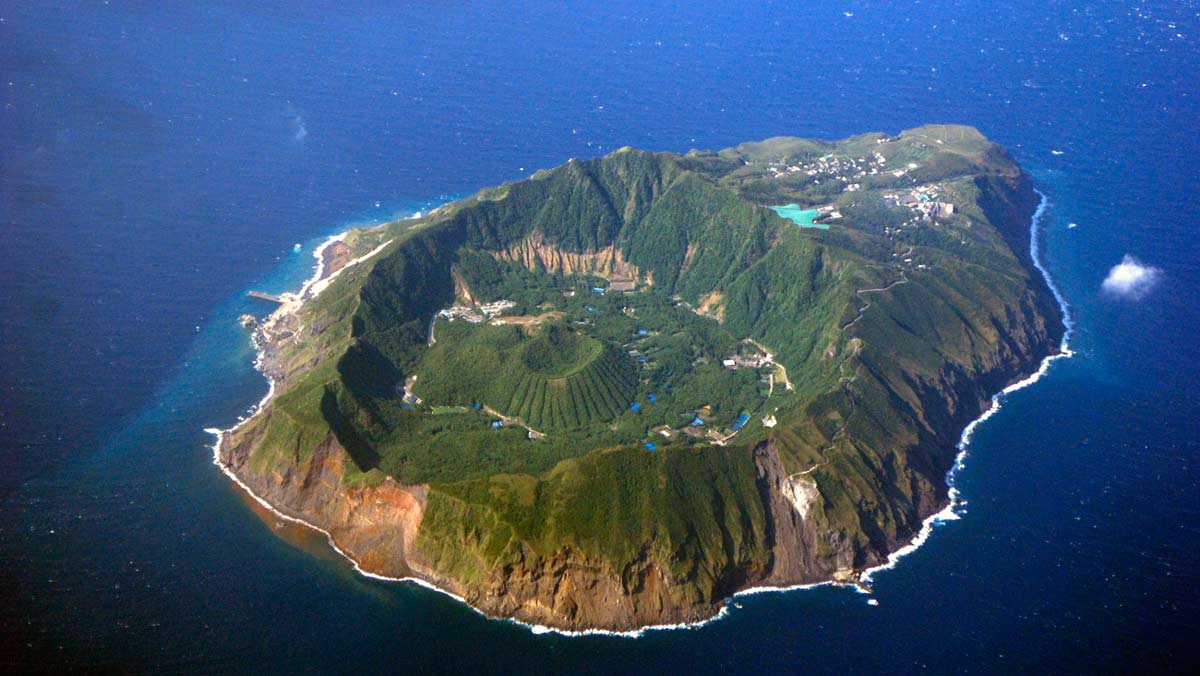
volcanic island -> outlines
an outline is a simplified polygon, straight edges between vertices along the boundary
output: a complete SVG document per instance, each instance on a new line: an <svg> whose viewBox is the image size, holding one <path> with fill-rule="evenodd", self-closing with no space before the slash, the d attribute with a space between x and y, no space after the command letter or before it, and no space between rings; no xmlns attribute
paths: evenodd
<svg viewBox="0 0 1200 676"><path fill-rule="evenodd" d="M930 125L894 134L870 133L835 142L786 137L682 154L623 148L600 158L575 160L396 222L349 230L322 246L316 276L264 318L246 317L272 390L252 417L218 436L216 463L275 512L318 529L364 573L423 582L459 597L486 615L564 631L621 631L711 619L739 591L836 581L851 583L910 543L952 498L946 481L964 428L989 408L993 394L1026 377L1062 348L1063 312L1032 258L1031 221L1040 200L1030 179L1006 151L969 126Z"/></svg>

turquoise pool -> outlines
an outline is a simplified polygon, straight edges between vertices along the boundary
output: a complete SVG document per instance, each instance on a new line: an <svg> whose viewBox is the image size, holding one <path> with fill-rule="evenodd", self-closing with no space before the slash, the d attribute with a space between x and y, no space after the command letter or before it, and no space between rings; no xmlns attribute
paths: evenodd
<svg viewBox="0 0 1200 676"><path fill-rule="evenodd" d="M813 221L819 216L819 212L815 209L803 209L796 204L790 204L782 206L775 206L769 207L781 216L790 220L802 227L811 228L826 230L830 228L827 224L817 224Z"/></svg>

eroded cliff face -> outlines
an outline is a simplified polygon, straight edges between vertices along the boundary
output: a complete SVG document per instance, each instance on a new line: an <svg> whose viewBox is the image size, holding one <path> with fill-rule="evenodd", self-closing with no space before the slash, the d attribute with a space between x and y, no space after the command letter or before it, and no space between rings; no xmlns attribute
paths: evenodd
<svg viewBox="0 0 1200 676"><path fill-rule="evenodd" d="M631 630L647 626L701 621L718 613L720 600L703 598L693 592L684 580L675 579L647 554L626 571L616 571L608 561L588 556L574 546L564 546L550 556L529 555L516 563L489 572L484 579L468 586L433 571L422 571L422 577L463 597L471 605L491 616L513 618L528 624L578 631L592 629Z"/></svg>
<svg viewBox="0 0 1200 676"><path fill-rule="evenodd" d="M816 482L806 474L786 474L777 451L768 441L754 450L760 493L768 515L768 533L771 545L772 563L767 575L754 584L781 587L830 580L837 576L848 578L857 555L850 540L822 533L815 517L815 510L821 499ZM818 545L819 540L828 543L823 547Z"/></svg>
<svg viewBox="0 0 1200 676"><path fill-rule="evenodd" d="M716 614L719 604L689 593L684 580L673 580L650 558L621 573L606 561L589 557L570 545L544 557L528 553L513 564L489 572L485 578L469 584L447 576L430 565L415 541L426 509L428 486L403 486L389 479L374 487L343 485L348 456L332 436L320 445L309 461L285 463L281 468L262 474L250 467L250 451L259 440L251 433L227 441L219 451L221 461L257 496L269 502L276 511L301 520L328 533L338 549L355 561L362 571L394 578L417 577L464 598L468 603L493 617L513 617L527 623L570 629L632 629L648 625L698 621Z"/></svg>
<svg viewBox="0 0 1200 676"><path fill-rule="evenodd" d="M658 561L649 542L631 564L618 571L608 560L588 556L570 544L547 556L539 556L523 546L517 560L488 572L483 579L466 585L418 565L413 566L422 576L461 596L473 606L492 616L512 617L526 623L568 630L603 629L621 631L656 625L695 623L719 614L727 596L754 586L785 586L829 580L848 571L857 554L849 538L835 546L817 547L821 524L799 501L820 499L813 483L805 477L788 477L775 449L766 441L753 450L759 494L768 514L769 561L767 565L737 565L724 570L710 591L696 579L697 571L671 573L666 561Z"/></svg>
<svg viewBox="0 0 1200 676"><path fill-rule="evenodd" d="M565 251L546 241L541 233L534 233L506 250L495 252L495 257L502 262L515 262L530 270L567 275L592 275L609 279L617 278L634 280L643 278L638 267L625 260L620 249L611 244L598 250L580 253Z"/></svg>
<svg viewBox="0 0 1200 676"><path fill-rule="evenodd" d="M250 465L250 454L259 437L252 431L226 438L219 450L219 460L244 483L254 495L270 503L275 510L326 531L340 550L357 562L364 571L392 577L403 577L411 574L408 563L425 510L427 486L403 486L389 478L374 486L346 486L343 481L349 456L332 434L320 444L309 460L302 462L290 461L266 473L256 472Z"/></svg>
<svg viewBox="0 0 1200 676"><path fill-rule="evenodd" d="M772 560L769 566L727 570L723 586L709 597L699 592L694 580L670 574L647 549L635 564L619 572L606 560L588 556L569 544L544 557L527 550L515 562L488 572L484 579L467 583L445 575L429 564L416 539L426 508L428 486L404 486L388 479L374 487L343 485L348 456L332 437L322 443L309 461L289 463L269 473L256 473L249 465L249 452L257 440L249 434L222 445L220 459L257 495L285 515L302 520L329 533L337 547L366 572L391 577L417 577L457 595L490 616L515 618L523 622L569 630L631 630L646 626L698 622L718 614L726 596L752 586L785 586L847 577L857 553L848 539L833 547L818 548L819 526L806 507L819 498L810 479L785 475L776 450L765 442L754 451L761 497L768 509Z"/></svg>

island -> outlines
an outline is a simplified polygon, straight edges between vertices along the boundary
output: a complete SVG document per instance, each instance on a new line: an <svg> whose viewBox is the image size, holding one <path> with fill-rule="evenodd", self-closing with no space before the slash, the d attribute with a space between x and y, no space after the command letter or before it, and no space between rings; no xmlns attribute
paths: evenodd
<svg viewBox="0 0 1200 676"><path fill-rule="evenodd" d="M243 487L278 513L320 529L366 575L421 581L455 596L487 615L563 631L625 631L711 619L740 591L837 581L851 583L910 543L951 498L946 481L963 429L990 407L992 394L1028 376L1061 348L1062 311L1035 265L1029 228L1040 197L1011 155L969 126L929 125L897 134L871 133L833 142L788 137L681 154L624 148L595 159L574 160L403 220L347 231L321 247L317 274L298 291L270 298L279 305L268 317L245 317L272 388L254 415L218 436L215 461Z"/></svg>

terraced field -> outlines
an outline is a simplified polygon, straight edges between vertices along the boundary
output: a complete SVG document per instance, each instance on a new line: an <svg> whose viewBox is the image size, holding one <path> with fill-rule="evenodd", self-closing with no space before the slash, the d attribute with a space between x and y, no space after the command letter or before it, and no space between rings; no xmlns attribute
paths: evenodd
<svg viewBox="0 0 1200 676"><path fill-rule="evenodd" d="M486 405L541 430L565 430L613 420L626 410L635 395L638 377L637 366L621 349L554 322L529 333L517 326L470 325L464 322L448 322L438 328L440 339L417 366L416 393L432 405Z"/></svg>
<svg viewBox="0 0 1200 676"><path fill-rule="evenodd" d="M634 395L636 384L636 366L615 347L605 345L597 356L571 375L555 378L531 371L525 374L513 392L506 408L501 409L507 414L522 418L535 428L562 429L580 427L590 423L612 420L622 413Z"/></svg>

